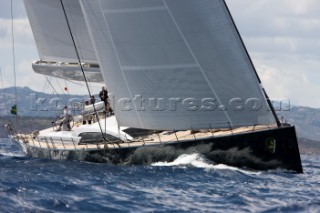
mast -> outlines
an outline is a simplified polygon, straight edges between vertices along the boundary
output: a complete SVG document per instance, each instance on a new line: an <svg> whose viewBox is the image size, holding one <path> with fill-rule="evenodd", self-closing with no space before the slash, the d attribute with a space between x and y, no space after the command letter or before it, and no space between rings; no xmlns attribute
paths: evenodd
<svg viewBox="0 0 320 213"><path fill-rule="evenodd" d="M259 82L264 95L270 108L278 126L279 128L281 125L281 123L270 100L270 99L267 94L265 90L262 86L262 83L251 58L247 49L242 38L238 29L233 18L229 9L225 1L226 0L223 0L224 3L229 15L231 19L235 29L239 37L245 51L250 63L252 66L255 74Z"/></svg>

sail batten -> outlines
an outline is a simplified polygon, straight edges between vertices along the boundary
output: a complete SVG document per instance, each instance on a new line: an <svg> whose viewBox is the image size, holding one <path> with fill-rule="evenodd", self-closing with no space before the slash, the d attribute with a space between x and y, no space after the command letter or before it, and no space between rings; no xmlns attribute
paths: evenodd
<svg viewBox="0 0 320 213"><path fill-rule="evenodd" d="M275 120L261 88L253 67L234 25L223 0L203 0L199 1L189 0L156 0L148 1L144 0L128 1L95 0L89 1L79 0L106 85L110 91L114 94L113 105L119 124L125 126L152 129L201 129L275 124Z"/></svg>
<svg viewBox="0 0 320 213"><path fill-rule="evenodd" d="M197 68L200 66L197 64L178 64L174 65L163 65L145 66L121 66L121 69L124 70L162 70L171 69L188 68Z"/></svg>
<svg viewBox="0 0 320 213"><path fill-rule="evenodd" d="M129 13L144 12L157 11L162 10L166 10L166 7L162 6L155 6L153 7L147 7L133 8L117 9L108 9L102 11L105 13L109 13L107 14L116 13Z"/></svg>

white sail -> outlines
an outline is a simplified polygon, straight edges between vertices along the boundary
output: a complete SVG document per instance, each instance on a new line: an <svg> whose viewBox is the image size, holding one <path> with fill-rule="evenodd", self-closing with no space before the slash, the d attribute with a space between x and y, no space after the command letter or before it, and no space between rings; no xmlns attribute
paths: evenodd
<svg viewBox="0 0 320 213"><path fill-rule="evenodd" d="M117 118L120 125L140 128L155 129L201 129L246 126L277 123L267 102L252 64L225 4L224 0L102 0L80 0L81 6L106 84L114 96L113 102Z"/></svg>
<svg viewBox="0 0 320 213"><path fill-rule="evenodd" d="M88 68L84 70L88 72L88 80L96 82L97 80L101 82L102 77L98 66L98 62L95 53L83 16L79 1L63 1L64 8L66 12L68 20L70 24L70 30L69 30L66 17L61 2L58 0L24 0L26 9L32 29L36 43L40 58L38 62L33 64L33 69L38 73L73 80L84 80L83 76L72 38L70 32L71 31L80 57L81 63L86 64Z"/></svg>

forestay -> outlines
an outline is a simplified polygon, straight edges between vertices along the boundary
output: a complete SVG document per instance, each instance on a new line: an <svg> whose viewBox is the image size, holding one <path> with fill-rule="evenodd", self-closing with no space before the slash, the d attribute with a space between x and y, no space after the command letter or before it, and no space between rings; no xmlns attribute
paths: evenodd
<svg viewBox="0 0 320 213"><path fill-rule="evenodd" d="M235 27L224 1L220 0L116 0L79 0L107 87L114 95L113 103L118 121L120 125L139 128L156 129L202 129L247 126L276 123L261 87L257 76Z"/></svg>

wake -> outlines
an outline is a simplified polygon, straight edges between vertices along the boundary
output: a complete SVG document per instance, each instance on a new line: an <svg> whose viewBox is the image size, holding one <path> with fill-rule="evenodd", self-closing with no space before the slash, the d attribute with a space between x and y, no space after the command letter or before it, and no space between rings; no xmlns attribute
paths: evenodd
<svg viewBox="0 0 320 213"><path fill-rule="evenodd" d="M9 139L5 138L0 138L0 156L9 157L25 157L26 155L13 144Z"/></svg>
<svg viewBox="0 0 320 213"><path fill-rule="evenodd" d="M168 166L180 166L184 167L186 166L190 166L198 168L202 168L206 170L227 170L236 171L247 174L260 174L260 172L254 172L241 169L240 169L236 167L229 166L222 164L215 164L201 155L197 153L192 153L194 154L184 154L180 155L177 159L172 162L159 162L151 164L153 166L163 166L161 167Z"/></svg>
<svg viewBox="0 0 320 213"><path fill-rule="evenodd" d="M23 157L27 156L23 153L19 151L15 152L8 151L6 150L1 150L0 148L0 156L11 157Z"/></svg>

